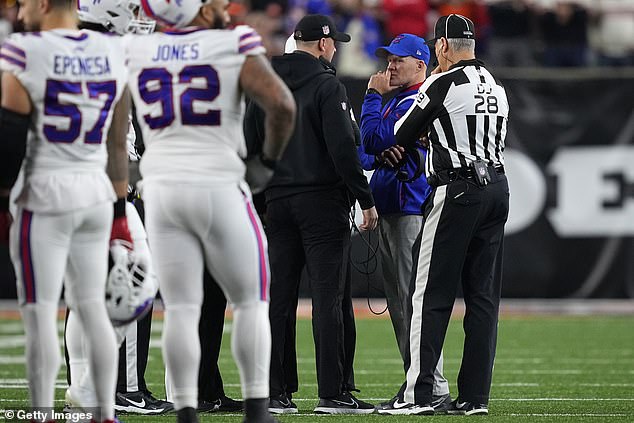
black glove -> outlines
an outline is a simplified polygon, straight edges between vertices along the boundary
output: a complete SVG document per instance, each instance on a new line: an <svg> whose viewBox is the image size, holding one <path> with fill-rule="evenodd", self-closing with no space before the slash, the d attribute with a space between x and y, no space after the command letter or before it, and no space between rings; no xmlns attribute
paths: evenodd
<svg viewBox="0 0 634 423"><path fill-rule="evenodd" d="M246 174L245 178L250 187L253 194L256 194L264 191L274 174L276 163L276 161L267 159L261 154L251 158L246 161Z"/></svg>

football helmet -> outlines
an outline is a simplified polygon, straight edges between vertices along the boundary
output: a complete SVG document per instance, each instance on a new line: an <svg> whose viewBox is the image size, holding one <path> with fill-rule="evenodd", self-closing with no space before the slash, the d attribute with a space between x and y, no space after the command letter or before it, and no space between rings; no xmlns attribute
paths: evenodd
<svg viewBox="0 0 634 423"><path fill-rule="evenodd" d="M99 24L103 25L108 31L122 35L127 33L146 34L152 33L155 28L156 22L144 15L143 10L140 6L139 0L101 0L97 1L85 0L78 0L78 14L80 21L85 22Z"/></svg>
<svg viewBox="0 0 634 423"><path fill-rule="evenodd" d="M176 1L168 0L140 0L144 11L147 16L161 22L168 27L175 28L181 28L187 26L197 15L201 7L212 1L210 0L180 0Z"/></svg>
<svg viewBox="0 0 634 423"><path fill-rule="evenodd" d="M130 250L124 241L116 240L110 246L110 262L111 266L106 284L106 307L113 326L118 327L129 323L142 317L148 312L152 305L158 289L158 284L155 276L149 271L147 263L132 250Z"/></svg>

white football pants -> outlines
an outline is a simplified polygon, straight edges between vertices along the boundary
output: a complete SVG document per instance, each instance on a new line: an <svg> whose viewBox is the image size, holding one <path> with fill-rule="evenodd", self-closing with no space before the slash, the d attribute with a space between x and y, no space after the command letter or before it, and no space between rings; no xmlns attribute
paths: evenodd
<svg viewBox="0 0 634 423"><path fill-rule="evenodd" d="M197 408L198 374L200 355L198 326L203 295L203 271L205 264L232 305L234 314L232 340L232 351L240 372L243 398L269 398L270 330L268 315L269 270L266 238L252 202L247 184L218 186L194 186L182 184L157 184L145 183L143 193L146 209L146 226L165 309L165 318L163 336L163 353L169 379L173 385L173 400L177 410L186 407Z"/></svg>
<svg viewBox="0 0 634 423"><path fill-rule="evenodd" d="M16 275L19 304L25 326L27 369L32 407L53 407L54 386L61 359L57 330L57 311L65 274L70 276L66 283L66 297L73 303L81 321L87 339L89 363L95 382L96 392L103 419L114 418L114 395L116 380L117 350L114 333L107 314L105 304L105 287L109 241L113 213L112 202L105 202L98 205L69 212L52 214L36 213L19 207L11 231L10 251Z"/></svg>

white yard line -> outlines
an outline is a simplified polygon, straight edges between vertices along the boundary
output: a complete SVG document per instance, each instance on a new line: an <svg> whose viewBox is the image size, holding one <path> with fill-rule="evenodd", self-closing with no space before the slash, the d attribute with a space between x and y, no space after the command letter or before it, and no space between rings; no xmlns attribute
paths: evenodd
<svg viewBox="0 0 634 423"><path fill-rule="evenodd" d="M8 365L11 364L23 364L27 361L23 355L0 355L0 364Z"/></svg>

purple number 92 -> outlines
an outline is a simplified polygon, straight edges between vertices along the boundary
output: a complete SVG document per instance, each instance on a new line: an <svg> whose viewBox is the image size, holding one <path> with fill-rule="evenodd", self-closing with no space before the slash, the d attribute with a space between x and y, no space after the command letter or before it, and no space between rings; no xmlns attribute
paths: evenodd
<svg viewBox="0 0 634 423"><path fill-rule="evenodd" d="M179 105L182 125L220 126L221 110L210 110L200 113L194 112L194 101L200 101L211 102L217 98L220 93L220 85L217 71L211 65L191 65L183 68L178 74L178 81L182 84L189 84L195 79L204 79L206 86L201 88L188 87L180 96ZM173 87L173 75L164 68L146 68L141 71L138 77L138 82L140 97L147 104L160 103L162 111L157 117L150 114L143 115L143 119L151 129L159 129L170 125L175 119L175 109ZM159 82L152 85L152 81Z"/></svg>

